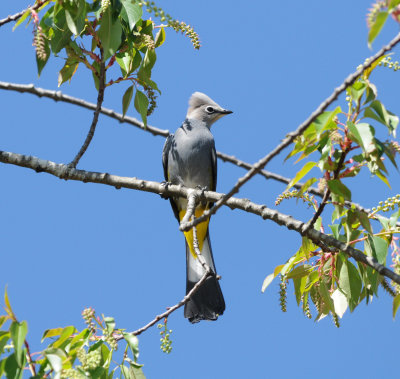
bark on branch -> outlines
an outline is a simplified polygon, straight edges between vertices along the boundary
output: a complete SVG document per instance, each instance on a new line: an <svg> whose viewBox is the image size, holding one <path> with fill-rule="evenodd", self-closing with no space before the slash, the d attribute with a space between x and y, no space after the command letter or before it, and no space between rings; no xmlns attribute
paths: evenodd
<svg viewBox="0 0 400 379"><path fill-rule="evenodd" d="M210 191L205 191L187 188L182 186L170 185L166 186L162 183L134 178L122 177L105 173L100 173L74 169L64 164L60 164L30 156L23 155L9 152L0 151L0 162L11 164L27 168L32 169L38 172L46 172L62 179L104 184L120 189L121 187L159 194L164 196L178 196L186 198L195 191L197 196L203 198L209 202L216 202L225 197L224 194ZM271 220L278 224L309 238L318 246L331 246L343 252L358 261L364 263L374 269L380 274L387 277L400 285L400 275L398 275L388 268L380 264L377 260L372 257L367 256L361 251L350 246L314 229L308 229L307 224L295 219L290 216L269 208L265 205L254 203L247 199L243 199L231 197L224 203L232 209L239 209L259 216L265 219Z"/></svg>
<svg viewBox="0 0 400 379"><path fill-rule="evenodd" d="M7 23L18 20L21 17L30 9L32 10L36 10L40 8L47 0L43 1L39 1L33 6L27 8L13 15L9 15L9 16L5 18L0 20L0 27Z"/></svg>

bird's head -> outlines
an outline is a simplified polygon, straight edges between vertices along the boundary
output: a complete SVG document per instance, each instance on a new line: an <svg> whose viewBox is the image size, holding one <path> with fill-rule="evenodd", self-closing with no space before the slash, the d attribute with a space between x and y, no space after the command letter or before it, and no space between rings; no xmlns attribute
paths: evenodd
<svg viewBox="0 0 400 379"><path fill-rule="evenodd" d="M194 119L205 122L209 128L216 121L222 117L228 114L232 113L232 111L223 108L213 101L213 100L203 93L199 92L194 92L189 100L189 106L186 117L189 119Z"/></svg>

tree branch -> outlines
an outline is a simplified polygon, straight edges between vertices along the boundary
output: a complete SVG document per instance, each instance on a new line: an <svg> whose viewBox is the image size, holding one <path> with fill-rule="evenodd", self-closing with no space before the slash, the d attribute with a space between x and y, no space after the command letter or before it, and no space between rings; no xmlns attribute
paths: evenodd
<svg viewBox="0 0 400 379"><path fill-rule="evenodd" d="M79 161L86 151L93 138L96 127L98 121L99 115L104 98L105 82L105 64L103 60L100 64L99 88L98 92L97 105L93 117L91 126L87 136L81 148L73 160L69 165L74 168L76 167ZM101 53L102 58L104 53Z"/></svg>
<svg viewBox="0 0 400 379"><path fill-rule="evenodd" d="M0 89L9 90L24 93L29 93L41 97L47 97L57 102L59 101L68 103L92 110L96 110L97 106L96 104L88 102L82 99L77 98L64 94L60 91L47 90L42 88L36 87L32 84L28 84L28 85L4 82L0 81ZM148 125L145 127L143 123L133 117L125 116L110 109L102 107L99 112L122 123L127 123L158 136L168 137L170 133L168 130L164 130Z"/></svg>
<svg viewBox="0 0 400 379"><path fill-rule="evenodd" d="M206 280L209 275L211 275L210 270L207 270L204 274L200 280L182 300L178 303L172 307L171 307L165 312L156 316L153 320L141 328L135 331L130 333L136 336L139 335L154 325L160 320L168 316L188 302L193 294L197 291ZM117 336L114 338L118 341L124 338L122 336Z"/></svg>
<svg viewBox="0 0 400 379"><path fill-rule="evenodd" d="M303 133L311 123L315 121L317 117L321 115L329 105L335 101L339 95L361 75L365 69L369 67L378 59L400 42L400 33L394 38L376 54L368 59L361 67L347 77L340 86L336 88L331 95L322 102L319 106L296 130L288 134L286 138L269 153L255 164L251 170L250 170L236 182L232 189L211 208L205 211L201 217L197 218L191 222L186 224L183 230L187 230L201 222L217 212L220 207L230 198L234 195L239 192L240 188L261 170L262 170L267 163L281 152L285 148L294 141L294 139Z"/></svg>
<svg viewBox="0 0 400 379"><path fill-rule="evenodd" d="M0 27L7 23L18 20L21 17L29 10L36 10L40 8L47 0L43 1L39 1L33 6L27 8L13 15L9 15L9 16L5 18L0 20Z"/></svg>
<svg viewBox="0 0 400 379"><path fill-rule="evenodd" d="M34 157L8 152L0 151L0 162L11 164L35 170L37 172L46 172L62 179L105 184L119 189L123 187L143 191L150 192L170 197L174 196L188 198L190 192L195 190L196 196L202 197L209 202L216 202L224 198L223 194L215 192L190 189L183 186L172 185L166 186L162 183L134 178L124 177L102 173L74 169L66 165L44 160ZM225 204L232 209L239 209L273 221L278 224L309 238L318 246L325 245L332 246L348 255L358 261L366 264L381 274L400 284L400 276L381 264L375 258L366 256L363 252L350 246L312 228L308 229L306 224L289 216L269 208L264 205L254 203L247 199L243 199L231 197L227 200Z"/></svg>

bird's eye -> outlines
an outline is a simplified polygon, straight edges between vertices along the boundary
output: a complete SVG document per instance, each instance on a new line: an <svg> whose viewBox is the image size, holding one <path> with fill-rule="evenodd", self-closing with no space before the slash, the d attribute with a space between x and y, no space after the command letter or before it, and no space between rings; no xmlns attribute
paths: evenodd
<svg viewBox="0 0 400 379"><path fill-rule="evenodd" d="M213 107L209 106L207 107L205 108L207 109L205 109L207 113L211 114L212 113L215 111Z"/></svg>

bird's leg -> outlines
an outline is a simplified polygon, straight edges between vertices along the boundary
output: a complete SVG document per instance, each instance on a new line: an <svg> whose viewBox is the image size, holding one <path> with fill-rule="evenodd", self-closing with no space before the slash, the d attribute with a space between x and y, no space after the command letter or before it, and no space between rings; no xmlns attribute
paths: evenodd
<svg viewBox="0 0 400 379"><path fill-rule="evenodd" d="M202 206L206 206L207 203L204 198L204 192L207 191L208 191L208 186L205 186L197 185L195 188L201 191L201 193L199 197L199 200Z"/></svg>
<svg viewBox="0 0 400 379"><path fill-rule="evenodd" d="M166 190L168 190L168 186L172 185L174 183L166 181L162 181L161 184ZM162 193L159 193L160 197L166 200L170 199L169 198L169 196Z"/></svg>

